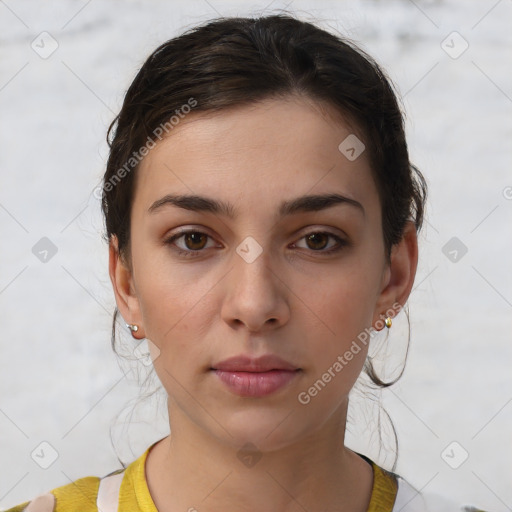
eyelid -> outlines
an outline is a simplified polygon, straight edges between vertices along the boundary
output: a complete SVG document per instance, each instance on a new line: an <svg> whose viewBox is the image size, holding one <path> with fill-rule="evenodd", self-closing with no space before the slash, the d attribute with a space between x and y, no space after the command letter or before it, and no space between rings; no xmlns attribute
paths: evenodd
<svg viewBox="0 0 512 512"><path fill-rule="evenodd" d="M209 239L214 240L214 237L207 232L203 227L199 228L195 228L178 228L178 230L167 237L165 237L164 242L165 245L173 245L177 240L190 233L196 233L204 235ZM186 253L200 253L205 251L204 249L193 251L195 250L187 250L177 247L172 250L174 250L181 254Z"/></svg>
<svg viewBox="0 0 512 512"><path fill-rule="evenodd" d="M310 235L320 234L325 235L335 241L335 244L331 247L327 249L324 248L316 250L305 247L299 247L297 248L305 252L309 255L313 254L319 257L325 257L334 256L352 245L351 241L347 238L334 233L325 229L318 229L313 228L308 231L298 238L292 245L295 246L300 242ZM329 247L329 241L326 246Z"/></svg>
<svg viewBox="0 0 512 512"><path fill-rule="evenodd" d="M318 225L312 224L300 229L297 233L302 237L309 234L316 233L324 233L333 236L341 238L345 237L348 240L349 237L347 233L340 228L333 226L322 225Z"/></svg>

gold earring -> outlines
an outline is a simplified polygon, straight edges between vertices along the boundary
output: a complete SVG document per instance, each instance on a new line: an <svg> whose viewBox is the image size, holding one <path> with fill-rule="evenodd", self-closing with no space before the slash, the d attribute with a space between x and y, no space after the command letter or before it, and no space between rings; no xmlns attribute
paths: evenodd
<svg viewBox="0 0 512 512"><path fill-rule="evenodd" d="M389 317L388 316L385 320L385 324L387 328L390 328L392 324L392 319Z"/></svg>

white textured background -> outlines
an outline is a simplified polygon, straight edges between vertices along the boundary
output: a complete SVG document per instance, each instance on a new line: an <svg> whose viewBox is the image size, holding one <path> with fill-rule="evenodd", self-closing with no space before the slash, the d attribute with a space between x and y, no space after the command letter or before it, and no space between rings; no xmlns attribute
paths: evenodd
<svg viewBox="0 0 512 512"><path fill-rule="evenodd" d="M381 63L403 94L411 156L426 176L430 190L425 228L420 239L420 260L415 287L409 302L412 327L410 357L402 381L382 396L400 437L400 456L397 470L419 489L448 498L457 504L473 503L493 512L512 510L512 70L512 0L316 2L228 2L219 0L160 2L102 0L49 2L0 0L0 486L0 507L7 508L86 475L102 476L120 467L109 436L111 427L117 454L128 463L168 431L164 401L146 401L130 419L131 401L138 396L137 366L119 365L110 347L110 325L115 303L108 274L108 258L98 200L92 193L102 176L107 153L105 130L120 107L124 93L143 61L157 45L191 26L218 15L269 13L283 8L355 39ZM347 443L386 465L391 459L379 458L367 432L376 428L356 410ZM406 339L406 319L401 313L390 332L389 347L400 351ZM42 237L49 238L58 251L43 264L31 251ZM45 60L30 46L40 44L44 30L58 42L58 49ZM467 247L467 253L454 262L442 250L453 236ZM30 454L36 449L49 464L52 450L41 442L48 442L59 455L47 470L40 467ZM456 59L465 42L454 35L441 44L455 30L470 46ZM458 465L466 451L470 457L455 470L447 464ZM443 460L442 452L454 441L458 442ZM132 336L123 336L129 349Z"/></svg>

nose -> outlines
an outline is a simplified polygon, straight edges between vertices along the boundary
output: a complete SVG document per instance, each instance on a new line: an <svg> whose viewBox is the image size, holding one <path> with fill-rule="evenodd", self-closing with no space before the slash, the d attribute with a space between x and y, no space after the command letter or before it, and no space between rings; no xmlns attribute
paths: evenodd
<svg viewBox="0 0 512 512"><path fill-rule="evenodd" d="M232 270L226 275L225 286L225 293L221 313L223 320L236 329L242 324L250 332L263 332L270 329L275 329L287 323L290 317L290 310L289 303L290 289L283 280L283 271L279 272L280 265L276 257L272 257L269 250L264 249L254 258L246 257L243 250L234 255Z"/></svg>

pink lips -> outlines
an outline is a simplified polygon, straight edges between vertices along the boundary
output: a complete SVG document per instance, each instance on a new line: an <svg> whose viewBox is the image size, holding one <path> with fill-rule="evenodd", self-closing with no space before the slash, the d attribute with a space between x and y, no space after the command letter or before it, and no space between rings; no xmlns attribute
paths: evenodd
<svg viewBox="0 0 512 512"><path fill-rule="evenodd" d="M214 365L212 369L224 384L234 393L240 396L251 397L260 397L268 395L280 389L295 378L300 369L277 356L271 355L266 355L255 359L247 356L239 356L228 359Z"/></svg>

